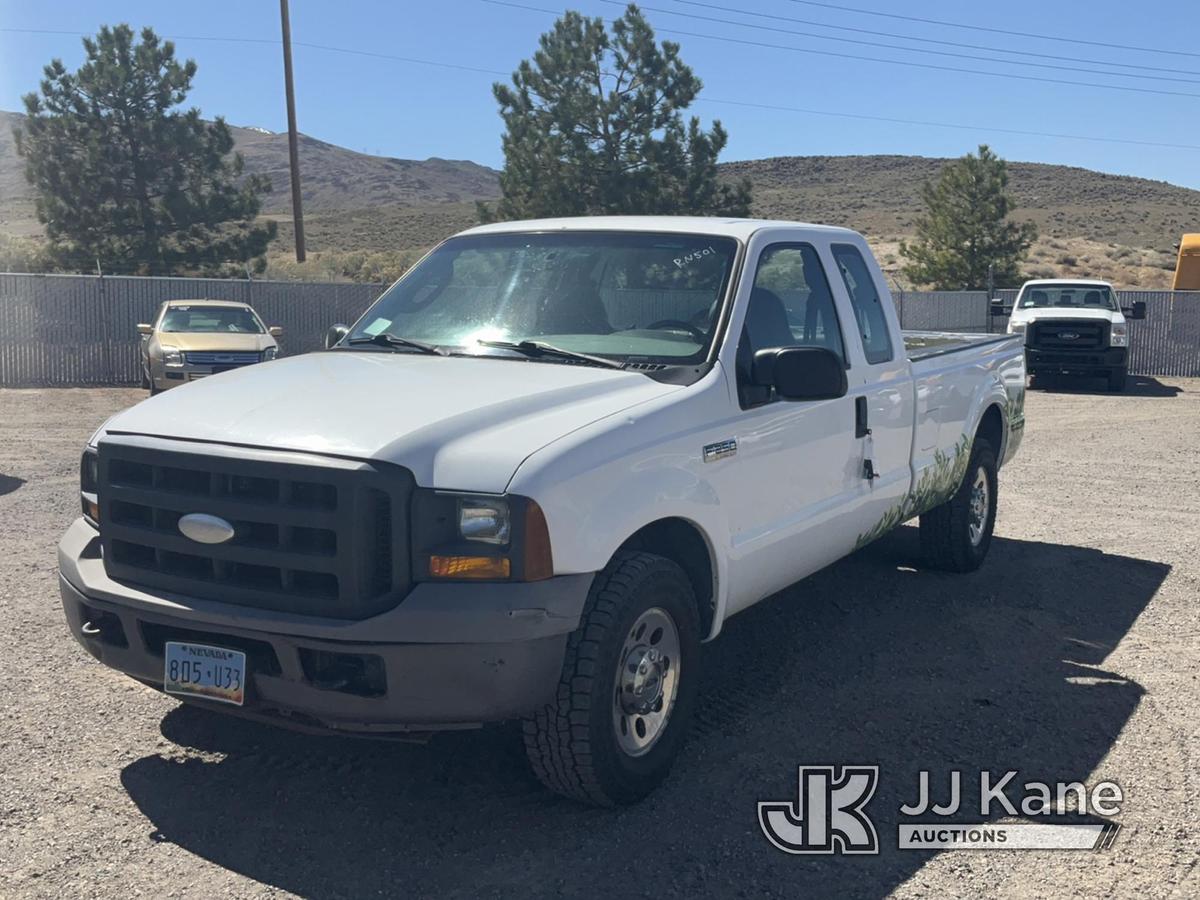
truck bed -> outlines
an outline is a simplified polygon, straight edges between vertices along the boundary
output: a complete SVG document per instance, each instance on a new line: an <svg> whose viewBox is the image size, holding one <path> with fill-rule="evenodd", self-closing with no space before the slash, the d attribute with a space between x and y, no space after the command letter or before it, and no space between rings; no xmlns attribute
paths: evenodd
<svg viewBox="0 0 1200 900"><path fill-rule="evenodd" d="M903 337L908 358L913 362L1014 340L1018 336L1003 334L952 333L944 332L916 331L903 331Z"/></svg>

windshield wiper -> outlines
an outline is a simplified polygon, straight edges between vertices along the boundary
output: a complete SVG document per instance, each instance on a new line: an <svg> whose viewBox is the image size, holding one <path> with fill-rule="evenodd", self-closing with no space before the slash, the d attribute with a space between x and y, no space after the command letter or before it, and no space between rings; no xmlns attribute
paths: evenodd
<svg viewBox="0 0 1200 900"><path fill-rule="evenodd" d="M624 363L597 356L576 352L538 341L525 340L517 342L479 339L477 343L483 346L500 349L512 350L533 358L542 357L549 357L575 361L611 368L620 369L624 367Z"/></svg>
<svg viewBox="0 0 1200 900"><path fill-rule="evenodd" d="M427 354L444 356L448 355L446 351L432 344L424 342L397 336L385 331L371 336L360 336L348 339L345 344L350 345L373 344L386 347L399 347L410 348Z"/></svg>

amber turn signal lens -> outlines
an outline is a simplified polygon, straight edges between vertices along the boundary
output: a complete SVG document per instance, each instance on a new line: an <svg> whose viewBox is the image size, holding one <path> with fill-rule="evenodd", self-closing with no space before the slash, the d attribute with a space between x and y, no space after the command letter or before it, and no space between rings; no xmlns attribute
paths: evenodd
<svg viewBox="0 0 1200 900"><path fill-rule="evenodd" d="M98 504L90 499L84 498L83 504L86 513L94 522L99 522L100 516Z"/></svg>
<svg viewBox="0 0 1200 900"><path fill-rule="evenodd" d="M429 566L431 576L439 578L484 579L508 579L512 571L509 558L464 556L443 556L435 555L430 557Z"/></svg>
<svg viewBox="0 0 1200 900"><path fill-rule="evenodd" d="M527 503L526 510L524 537L523 577L527 581L543 580L552 577L554 573L548 526L543 512L536 502L531 500Z"/></svg>

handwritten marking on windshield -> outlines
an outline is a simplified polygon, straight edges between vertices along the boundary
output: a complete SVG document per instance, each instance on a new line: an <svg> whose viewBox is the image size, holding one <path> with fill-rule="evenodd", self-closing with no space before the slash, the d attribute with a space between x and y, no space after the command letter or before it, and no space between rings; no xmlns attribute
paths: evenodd
<svg viewBox="0 0 1200 900"><path fill-rule="evenodd" d="M710 246L689 253L681 257L673 259L674 264L680 269L705 257L716 253L715 248Z"/></svg>

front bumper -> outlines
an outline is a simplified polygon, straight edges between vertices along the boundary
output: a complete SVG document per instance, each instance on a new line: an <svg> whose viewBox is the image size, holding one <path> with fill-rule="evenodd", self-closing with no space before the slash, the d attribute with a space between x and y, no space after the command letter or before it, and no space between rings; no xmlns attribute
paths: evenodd
<svg viewBox="0 0 1200 900"><path fill-rule="evenodd" d="M146 592L106 577L96 530L81 518L73 524L59 544L60 590L66 619L76 640L97 660L154 687L163 686L163 641L184 640L244 650L247 654L247 693L243 708L196 699L188 702L306 730L386 734L468 727L518 717L551 700L557 685L569 633L577 627L593 575L569 575L527 584L419 584L397 607L361 622L323 619ZM329 666L370 658L373 680L366 690L366 682L331 678Z"/></svg>
<svg viewBox="0 0 1200 900"><path fill-rule="evenodd" d="M220 366L185 363L182 367L167 367L161 364L151 367L151 381L155 389L164 390L207 377L211 375L237 368L241 368L258 363L250 363Z"/></svg>
<svg viewBox="0 0 1200 900"><path fill-rule="evenodd" d="M1044 350L1031 347L1026 347L1026 368L1030 375L1044 374L1049 375L1061 374L1068 375L1094 375L1127 368L1128 348L1122 347L1081 350L1066 350L1062 349Z"/></svg>

